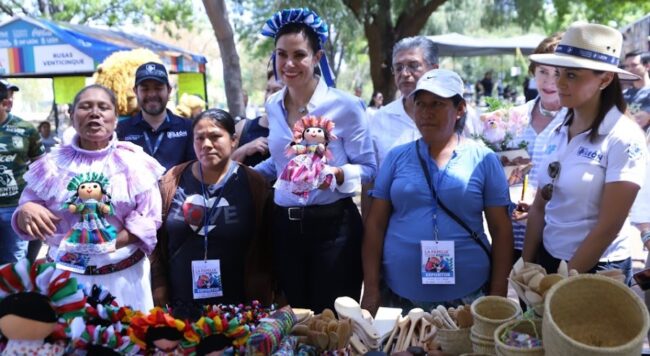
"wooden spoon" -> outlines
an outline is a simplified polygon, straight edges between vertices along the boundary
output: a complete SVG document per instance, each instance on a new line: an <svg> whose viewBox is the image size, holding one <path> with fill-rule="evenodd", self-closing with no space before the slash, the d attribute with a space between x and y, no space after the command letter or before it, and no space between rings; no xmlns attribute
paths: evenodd
<svg viewBox="0 0 650 356"><path fill-rule="evenodd" d="M395 325L391 333L383 350L385 353L389 353L390 347L393 341L398 335L397 331L403 329L404 325L408 322L408 318L399 315L397 318Z"/></svg>
<svg viewBox="0 0 650 356"><path fill-rule="evenodd" d="M418 323L423 317L425 313L423 309L419 308L415 308L408 312L407 316L410 320L411 324L407 335L405 341L400 346L399 351L405 351L408 347L410 343L413 336L413 333Z"/></svg>

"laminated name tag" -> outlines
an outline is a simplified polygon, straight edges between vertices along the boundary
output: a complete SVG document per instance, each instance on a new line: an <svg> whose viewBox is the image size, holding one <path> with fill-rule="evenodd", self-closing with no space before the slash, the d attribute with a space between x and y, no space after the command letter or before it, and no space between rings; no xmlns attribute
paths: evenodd
<svg viewBox="0 0 650 356"><path fill-rule="evenodd" d="M223 296L223 289L220 268L220 260L216 259L217 260L198 260L192 261L192 275L193 297L195 299L203 299Z"/></svg>
<svg viewBox="0 0 650 356"><path fill-rule="evenodd" d="M79 253L66 251L65 249L58 249L55 261L58 269L70 271L75 273L84 274L90 260L90 255L86 254Z"/></svg>
<svg viewBox="0 0 650 356"><path fill-rule="evenodd" d="M422 284L429 284L444 285L455 284L455 258L454 241L421 241L421 268Z"/></svg>

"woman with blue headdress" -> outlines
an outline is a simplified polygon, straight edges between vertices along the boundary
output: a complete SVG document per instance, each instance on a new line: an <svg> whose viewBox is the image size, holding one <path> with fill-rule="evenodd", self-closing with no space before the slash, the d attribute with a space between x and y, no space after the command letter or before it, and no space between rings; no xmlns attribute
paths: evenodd
<svg viewBox="0 0 650 356"><path fill-rule="evenodd" d="M334 88L331 74L323 48L328 32L327 26L315 12L305 8L282 10L269 19L262 30L263 35L274 38L275 50L272 58L275 74L286 86L268 99L266 104L270 133L268 139L271 157L254 168L270 181L278 179L290 160L285 154L293 139L292 130L296 122L308 115L330 120L334 125L333 133L337 138L326 145L332 157L328 159L326 168L333 176L308 194L307 198L285 189L277 189L274 200L276 205L274 220L274 260L281 288L290 304L310 308L318 312L327 307L331 308L336 297L346 295L359 298L362 277L361 256L362 220L351 196L375 176L376 166L363 103L358 98ZM315 74L320 63L320 75Z"/></svg>

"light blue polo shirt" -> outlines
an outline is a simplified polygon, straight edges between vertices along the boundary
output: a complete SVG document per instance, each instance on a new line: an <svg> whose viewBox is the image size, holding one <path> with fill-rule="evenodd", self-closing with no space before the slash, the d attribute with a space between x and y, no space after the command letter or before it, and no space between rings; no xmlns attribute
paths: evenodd
<svg viewBox="0 0 650 356"><path fill-rule="evenodd" d="M439 240L451 240L455 242L456 280L455 285L425 285L421 283L420 264L420 240L433 240L433 224L434 200L421 167L416 150L416 141L395 148L389 152L376 177L374 189L369 194L375 198L390 201L393 209L387 227L383 252L383 271L385 280L392 291L405 298L421 302L440 302L461 298L477 290L488 280L490 272L488 257L480 246L470 237L469 233L437 206ZM483 227L482 213L486 207L510 205L508 185L500 161L491 150L467 138L456 149L446 168L439 169L429 155L426 143L419 139L422 157L427 161L432 181L437 183L441 174L445 172L438 187L438 195L447 207L451 210L473 230L479 233L485 245L489 246Z"/></svg>

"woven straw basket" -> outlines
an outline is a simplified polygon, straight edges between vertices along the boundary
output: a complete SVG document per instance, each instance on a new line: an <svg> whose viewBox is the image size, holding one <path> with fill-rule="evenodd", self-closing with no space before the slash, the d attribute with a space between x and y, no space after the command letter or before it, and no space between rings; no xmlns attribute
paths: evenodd
<svg viewBox="0 0 650 356"><path fill-rule="evenodd" d="M547 355L561 356L566 355L640 355L650 323L647 307L627 286L611 278L595 275L581 275L558 282L547 292L543 322L544 348Z"/></svg>
<svg viewBox="0 0 650 356"><path fill-rule="evenodd" d="M454 330L442 329L438 329L436 336L436 341L441 347L444 352L450 354L460 354L472 352L472 344L470 338L471 328L465 328L463 329Z"/></svg>
<svg viewBox="0 0 650 356"><path fill-rule="evenodd" d="M523 348L511 346L506 344L501 341L500 336L508 329L527 334L533 336L542 337L542 323L541 319L530 320L523 320L519 319L517 320L513 320L499 326L495 331L494 335L496 354L499 356L544 356L544 347L528 348Z"/></svg>
<svg viewBox="0 0 650 356"><path fill-rule="evenodd" d="M473 329L474 333L483 337L492 339L495 329L502 324L514 319L521 314L520 306L516 302L504 297L494 296L485 296L477 299L471 305L471 310L474 320L474 324Z"/></svg>
<svg viewBox="0 0 650 356"><path fill-rule="evenodd" d="M474 353L493 355L496 355L495 346L493 338L486 338L480 335L476 334L473 326L471 329L470 338L472 345L472 349Z"/></svg>

